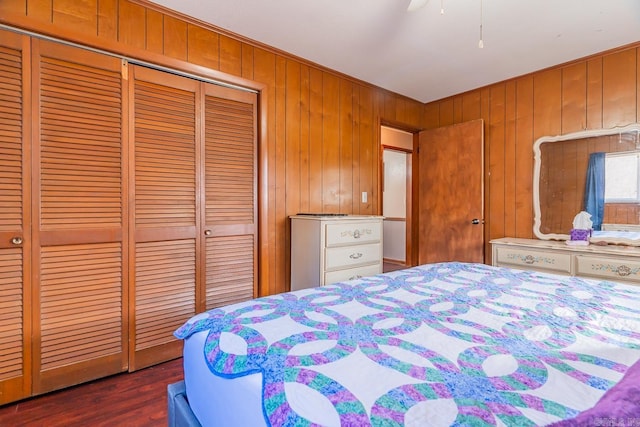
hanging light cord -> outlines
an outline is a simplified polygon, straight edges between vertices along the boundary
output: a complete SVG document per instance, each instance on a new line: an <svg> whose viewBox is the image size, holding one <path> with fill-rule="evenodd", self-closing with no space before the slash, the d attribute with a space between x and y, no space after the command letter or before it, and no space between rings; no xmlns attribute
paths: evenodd
<svg viewBox="0 0 640 427"><path fill-rule="evenodd" d="M482 0L480 0L480 36L479 40L478 47L482 49L484 47L483 38L483 4Z"/></svg>

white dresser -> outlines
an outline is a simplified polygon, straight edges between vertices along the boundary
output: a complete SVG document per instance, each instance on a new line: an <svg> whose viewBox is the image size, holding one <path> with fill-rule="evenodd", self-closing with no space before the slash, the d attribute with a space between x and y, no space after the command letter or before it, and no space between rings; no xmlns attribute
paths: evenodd
<svg viewBox="0 0 640 427"><path fill-rule="evenodd" d="M640 285L640 249L636 247L615 245L605 245L569 246L563 241L557 241L515 238L492 239L492 265L542 271L559 274L578 276L623 282Z"/></svg>
<svg viewBox="0 0 640 427"><path fill-rule="evenodd" d="M299 215L291 216L291 290L305 289L382 273L382 216L329 216L319 215Z"/></svg>

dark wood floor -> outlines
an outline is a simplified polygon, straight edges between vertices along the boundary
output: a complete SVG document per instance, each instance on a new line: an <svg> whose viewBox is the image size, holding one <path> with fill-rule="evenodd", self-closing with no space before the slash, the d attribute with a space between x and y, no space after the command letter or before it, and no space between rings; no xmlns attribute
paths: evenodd
<svg viewBox="0 0 640 427"><path fill-rule="evenodd" d="M76 426L129 426L133 427L144 426L167 426L167 402L166 385L183 379L182 359L177 359L172 361L131 373L121 374L63 390L0 407L0 426L44 426L48 427L61 426L71 427Z"/></svg>
<svg viewBox="0 0 640 427"><path fill-rule="evenodd" d="M399 270L408 268L408 267L402 264L394 263L386 261L383 264L383 272L387 272Z"/></svg>

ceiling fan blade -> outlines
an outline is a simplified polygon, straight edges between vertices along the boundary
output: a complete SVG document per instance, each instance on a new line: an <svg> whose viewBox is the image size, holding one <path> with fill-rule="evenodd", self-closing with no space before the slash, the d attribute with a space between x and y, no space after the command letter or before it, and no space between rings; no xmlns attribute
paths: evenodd
<svg viewBox="0 0 640 427"><path fill-rule="evenodd" d="M429 1L430 0L411 0L409 5L407 9L407 11L411 12L419 9L426 5Z"/></svg>

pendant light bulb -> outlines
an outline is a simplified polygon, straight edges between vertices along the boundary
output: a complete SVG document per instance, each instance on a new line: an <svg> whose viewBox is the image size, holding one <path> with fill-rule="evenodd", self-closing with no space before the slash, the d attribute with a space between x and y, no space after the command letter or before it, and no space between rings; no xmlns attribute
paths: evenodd
<svg viewBox="0 0 640 427"><path fill-rule="evenodd" d="M444 0L441 0L441 10L440 12L442 16L444 13Z"/></svg>
<svg viewBox="0 0 640 427"><path fill-rule="evenodd" d="M484 46L483 41L484 40L480 39L478 45L478 46L481 50Z"/></svg>

